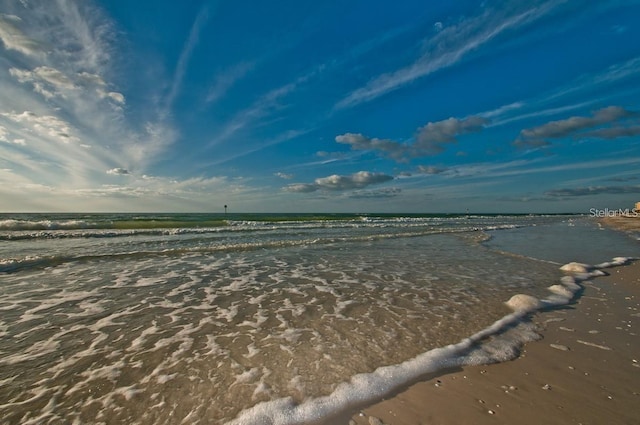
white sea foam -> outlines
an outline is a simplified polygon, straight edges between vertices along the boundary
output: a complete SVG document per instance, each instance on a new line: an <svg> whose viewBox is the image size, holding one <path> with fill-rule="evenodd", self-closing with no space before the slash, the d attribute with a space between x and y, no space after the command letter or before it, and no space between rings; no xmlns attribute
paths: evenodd
<svg viewBox="0 0 640 425"><path fill-rule="evenodd" d="M530 295L524 294L516 294L509 299L506 303L506 305L516 312L521 312L526 313L535 311L540 309L542 302L537 298Z"/></svg>
<svg viewBox="0 0 640 425"><path fill-rule="evenodd" d="M551 296L543 300L523 294L513 296L507 303L514 311L481 331L457 343L428 351L400 364L381 367L370 373L357 374L341 384L328 396L309 399L301 403L296 403L291 397L283 398L261 403L243 411L227 425L257 425L261 424L282 425L293 425L316 421L330 417L340 411L376 400L405 384L429 373L455 366L470 364L484 364L509 360L517 355L517 348L524 343L539 338L531 327L522 322L522 318L527 314L551 305L560 305L568 303L580 288L578 282L600 275L599 268L625 264L630 259L619 257L610 262L595 266L579 263L573 263L560 267L563 271L577 274L569 279L562 279L560 284L549 286ZM491 336L515 323L514 328L507 331L505 335L487 341Z"/></svg>

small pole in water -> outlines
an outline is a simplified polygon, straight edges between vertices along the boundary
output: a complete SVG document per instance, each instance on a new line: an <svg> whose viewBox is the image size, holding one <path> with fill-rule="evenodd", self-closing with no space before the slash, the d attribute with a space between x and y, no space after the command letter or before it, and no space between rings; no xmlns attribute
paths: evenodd
<svg viewBox="0 0 640 425"><path fill-rule="evenodd" d="M225 216L227 213L227 205L224 205Z"/></svg>

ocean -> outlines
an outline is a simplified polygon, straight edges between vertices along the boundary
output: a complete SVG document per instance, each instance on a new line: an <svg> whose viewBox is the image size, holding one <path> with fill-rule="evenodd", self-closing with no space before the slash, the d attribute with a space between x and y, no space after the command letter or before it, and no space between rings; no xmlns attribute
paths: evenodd
<svg viewBox="0 0 640 425"><path fill-rule="evenodd" d="M521 343L536 338L527 314L516 314L505 302L518 293L549 300L549 287L562 281L561 265L573 261L597 264L618 256L640 257L637 235L627 235L601 227L592 217L574 215L220 214L0 214L0 417L3 424L291 424L331 423L331 418L379 398L430 373L452 366L503 361L513 357Z"/></svg>

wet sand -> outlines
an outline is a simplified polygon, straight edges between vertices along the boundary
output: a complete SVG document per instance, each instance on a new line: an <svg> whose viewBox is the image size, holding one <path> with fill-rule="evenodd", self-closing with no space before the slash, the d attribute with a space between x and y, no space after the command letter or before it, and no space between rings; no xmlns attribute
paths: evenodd
<svg viewBox="0 0 640 425"><path fill-rule="evenodd" d="M473 366L439 374L427 380L419 382L385 400L357 412L350 418L345 418L344 423L363 425L500 424L640 424L640 260L630 265L604 269L609 275L582 282L584 291L572 304L535 315L533 319L540 331L542 338L523 347L520 357L508 362L483 366ZM623 223L626 231L640 229L640 219Z"/></svg>
<svg viewBox="0 0 640 425"><path fill-rule="evenodd" d="M604 218L600 221L603 225L618 229L623 231L636 233L640 231L640 216L636 217L615 216L611 217Z"/></svg>

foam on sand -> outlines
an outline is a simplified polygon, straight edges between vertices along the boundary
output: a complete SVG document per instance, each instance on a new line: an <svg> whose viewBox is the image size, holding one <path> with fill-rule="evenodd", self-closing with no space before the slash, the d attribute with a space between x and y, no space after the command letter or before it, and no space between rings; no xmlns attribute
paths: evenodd
<svg viewBox="0 0 640 425"><path fill-rule="evenodd" d="M632 258L616 257L613 261L593 266L581 263L569 263L560 268L569 275L562 278L559 284L549 286L550 296L541 300L529 295L517 294L505 303L514 311L498 320L488 327L456 344L430 350L400 364L381 367L370 373L355 374L348 382L341 383L330 395L310 399L298 404L290 397L264 402L243 411L227 425L251 425L255 424L288 425L308 423L328 418L339 412L375 401L404 385L429 373L456 366L486 364L509 360L517 356L519 347L525 343L539 338L532 325L522 319L536 311L569 303L581 288L579 283L604 273L599 269L627 264Z"/></svg>

